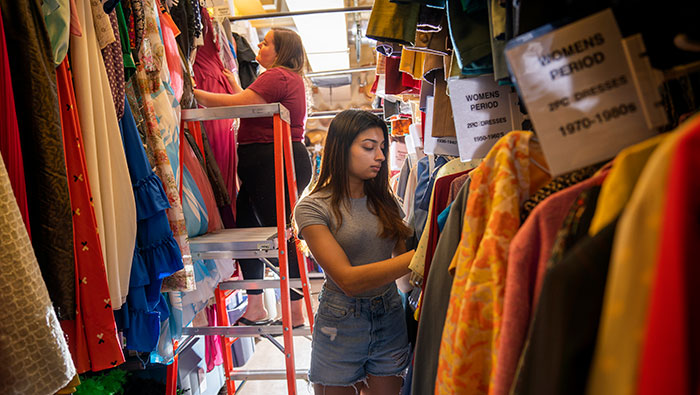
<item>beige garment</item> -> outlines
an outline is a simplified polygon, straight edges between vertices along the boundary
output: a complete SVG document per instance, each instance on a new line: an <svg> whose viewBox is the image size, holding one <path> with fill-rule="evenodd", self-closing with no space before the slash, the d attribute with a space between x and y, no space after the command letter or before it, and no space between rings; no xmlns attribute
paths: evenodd
<svg viewBox="0 0 700 395"><path fill-rule="evenodd" d="M444 71L440 70L435 77L434 92L434 108L432 129L431 133L432 137L456 137L456 131L452 108L450 99L447 93L447 84L444 78Z"/></svg>
<svg viewBox="0 0 700 395"><path fill-rule="evenodd" d="M437 32L426 32L416 31L415 44L406 48L413 51L418 51L432 54L440 56L444 55L448 55L452 52L448 47L449 36L448 36L448 28L444 28Z"/></svg>
<svg viewBox="0 0 700 395"><path fill-rule="evenodd" d="M402 209L405 214L404 220L407 222L411 222L414 214L414 209L415 191L417 183L417 163L411 167L406 187L406 193L403 200Z"/></svg>
<svg viewBox="0 0 700 395"><path fill-rule="evenodd" d="M0 274L0 286L2 290L0 306L4 319L0 321L0 374L3 394L32 395L52 394L64 387L74 376L76 372L64 335L54 311L12 189L3 159L0 157Z"/></svg>
<svg viewBox="0 0 700 395"><path fill-rule="evenodd" d="M434 188L431 194L426 223L414 255L409 265L409 269L420 277L424 277L424 272L428 242L430 235L430 219L432 216L433 200L435 191ZM462 162L458 157L457 159L453 159L441 167L436 175L436 179L445 176L469 170L479 165L482 160L478 159L466 162Z"/></svg>
<svg viewBox="0 0 700 395"><path fill-rule="evenodd" d="M671 156L681 133L677 132L668 135L654 151L643 170L627 205L621 215L616 229L606 286L599 330L586 393L590 395L631 395L636 393L638 367L657 255L657 250Z"/></svg>
<svg viewBox="0 0 700 395"><path fill-rule="evenodd" d="M92 11L89 0L78 0L76 4L79 18L85 34L81 37L72 36L70 45L71 51L71 60L79 118L84 141L87 166L93 197L100 239L102 246L111 300L113 309L119 309L126 299L136 238L136 211L132 187L115 109L106 70L96 38L92 17Z"/></svg>
<svg viewBox="0 0 700 395"><path fill-rule="evenodd" d="M101 0L90 0L90 7L91 17L86 15L86 20L81 20L81 25L84 26L92 18L94 30L101 50L103 49L108 45L116 41L116 38L113 31L109 17L104 11Z"/></svg>
<svg viewBox="0 0 700 395"><path fill-rule="evenodd" d="M436 55L432 54L428 54L425 58L423 68L424 72L423 77L428 83L434 84L436 76L439 70L444 69L443 62L443 56Z"/></svg>

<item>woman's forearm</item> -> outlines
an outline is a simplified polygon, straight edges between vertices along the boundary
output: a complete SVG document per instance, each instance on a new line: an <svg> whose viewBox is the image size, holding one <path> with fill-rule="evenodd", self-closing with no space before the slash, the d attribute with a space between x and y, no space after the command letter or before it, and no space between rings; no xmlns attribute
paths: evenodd
<svg viewBox="0 0 700 395"><path fill-rule="evenodd" d="M230 106L231 98L232 95L228 94L216 93L206 91L199 89L194 89L194 95L200 105L207 107L211 107Z"/></svg>
<svg viewBox="0 0 700 395"><path fill-rule="evenodd" d="M237 105L246 105L265 104L266 102L263 98L253 91L249 89L243 90L242 92L233 94L221 93L216 93L205 91L198 89L194 89L194 94L199 104L208 107L236 106Z"/></svg>
<svg viewBox="0 0 700 395"><path fill-rule="evenodd" d="M411 250L394 258L359 266L350 266L345 269L338 279L332 278L345 293L351 296L357 295L363 292L377 288L394 281L398 278L410 272L408 268L415 251Z"/></svg>

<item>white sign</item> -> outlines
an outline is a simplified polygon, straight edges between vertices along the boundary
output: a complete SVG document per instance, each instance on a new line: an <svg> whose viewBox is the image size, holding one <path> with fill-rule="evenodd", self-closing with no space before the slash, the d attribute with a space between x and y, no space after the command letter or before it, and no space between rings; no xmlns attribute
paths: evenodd
<svg viewBox="0 0 700 395"><path fill-rule="evenodd" d="M606 10L538 37L539 29L514 39L507 45L506 56L538 136L551 171L557 175L612 158L623 148L650 137L654 134L647 126L621 43L621 35L611 11Z"/></svg>
<svg viewBox="0 0 700 395"><path fill-rule="evenodd" d="M513 114L520 113L516 105L517 95L511 93L511 88L507 86L499 86L492 75L485 75L473 78L453 79L448 80L448 85L461 161L466 161L478 158L484 158L496 141L512 130L519 129L519 123L515 123ZM514 117L519 120L520 116Z"/></svg>
<svg viewBox="0 0 700 395"><path fill-rule="evenodd" d="M427 110L425 124L423 125L424 129L424 154L436 154L454 156L459 156L459 151L456 137L432 137L432 129L434 110L434 97L432 96L427 97L426 106Z"/></svg>
<svg viewBox="0 0 700 395"><path fill-rule="evenodd" d="M398 141L392 141L390 145L390 166L392 171L399 171L402 167L407 155L407 146L404 142ZM405 137L405 141L410 140L410 138L407 134Z"/></svg>

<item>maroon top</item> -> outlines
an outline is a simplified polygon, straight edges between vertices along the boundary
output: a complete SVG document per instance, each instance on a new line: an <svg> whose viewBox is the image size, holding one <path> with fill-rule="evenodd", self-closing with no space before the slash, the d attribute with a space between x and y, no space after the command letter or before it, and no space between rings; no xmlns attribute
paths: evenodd
<svg viewBox="0 0 700 395"><path fill-rule="evenodd" d="M302 141L303 137L306 119L306 94L303 79L299 74L282 67L274 67L261 74L248 88L258 94L268 103L280 103L286 107L290 113L291 132L293 141ZM274 143L273 130L273 120L270 116L265 118L245 118L241 119L238 137L238 144L265 143Z"/></svg>

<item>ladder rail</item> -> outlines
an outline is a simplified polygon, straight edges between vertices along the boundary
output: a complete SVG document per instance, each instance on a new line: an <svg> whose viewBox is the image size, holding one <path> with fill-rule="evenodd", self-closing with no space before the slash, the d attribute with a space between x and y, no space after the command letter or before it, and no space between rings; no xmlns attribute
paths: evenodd
<svg viewBox="0 0 700 395"><path fill-rule="evenodd" d="M291 146L291 135L289 144L284 143L285 139L284 132L290 130L284 128L282 120L279 114L274 114L273 119L274 145L275 179L276 202L278 237L278 247L280 276L282 320L283 324L284 354L287 377L287 386L289 395L296 395L296 373L294 355L294 348L291 317L291 303L289 286L288 253L287 249L286 228L285 180L285 157L292 157ZM295 183L295 179L289 179L288 184ZM290 207L293 207L291 200L294 194L290 194Z"/></svg>
<svg viewBox="0 0 700 395"><path fill-rule="evenodd" d="M283 132L282 137L287 155L285 156L288 191L291 210L296 206L298 196L298 191L296 179L296 171L294 163L291 135L291 126L287 123L282 123ZM306 259L299 249L296 247L294 253L296 253L302 287L309 324L313 332L314 319L312 309L311 299L309 289L309 282ZM299 241L295 234L291 236L295 238L295 246Z"/></svg>

